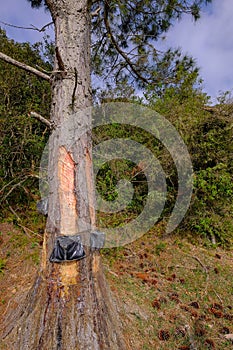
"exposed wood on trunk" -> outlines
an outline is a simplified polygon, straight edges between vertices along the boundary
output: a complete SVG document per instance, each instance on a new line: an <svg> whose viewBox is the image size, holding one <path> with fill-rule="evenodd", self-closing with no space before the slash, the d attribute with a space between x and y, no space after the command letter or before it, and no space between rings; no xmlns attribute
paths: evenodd
<svg viewBox="0 0 233 350"><path fill-rule="evenodd" d="M77 215L76 208L75 185L75 164L70 153L69 154L63 145L59 150L58 168L59 188L60 217L60 234L67 235L75 235L77 232Z"/></svg>

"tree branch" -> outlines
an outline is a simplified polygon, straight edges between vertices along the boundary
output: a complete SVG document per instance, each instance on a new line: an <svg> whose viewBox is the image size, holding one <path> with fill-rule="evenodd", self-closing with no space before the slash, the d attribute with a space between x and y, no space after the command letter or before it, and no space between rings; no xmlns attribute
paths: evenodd
<svg viewBox="0 0 233 350"><path fill-rule="evenodd" d="M2 198L0 201L1 204L4 200L6 200L9 195L16 189L14 188L21 186L23 182L24 182L29 178L33 176L29 175L27 176L26 176L20 181L12 186L6 195L3 197Z"/></svg>
<svg viewBox="0 0 233 350"><path fill-rule="evenodd" d="M34 26L35 25L30 25L33 26L29 29L34 30L41 32L45 31L46 28L51 25L55 23L52 21L50 22L45 25L40 29Z"/></svg>
<svg viewBox="0 0 233 350"><path fill-rule="evenodd" d="M53 22L49 22L49 23L45 25L40 29L31 24L31 27L18 26L14 25L1 21L0 22L1 23L7 26L19 29L32 30L38 31L41 32L45 31L45 29L49 26L53 24Z"/></svg>
<svg viewBox="0 0 233 350"><path fill-rule="evenodd" d="M101 9L101 7L100 7L95 10L96 11L91 12L91 17L99 16L98 15Z"/></svg>
<svg viewBox="0 0 233 350"><path fill-rule="evenodd" d="M115 38L112 33L108 18L108 14L109 6L108 1L105 1L104 16L104 21L107 32L110 38L112 43L117 51L125 60L127 64L128 64L132 71L139 79L145 83L149 83L148 79L147 79L141 75L135 67L134 65L125 52L119 47Z"/></svg>
<svg viewBox="0 0 233 350"><path fill-rule="evenodd" d="M48 127L49 127L50 130L52 130L54 126L53 123L50 122L50 121L39 114L33 111L31 111L30 113L30 117L31 116L35 118L44 124Z"/></svg>
<svg viewBox="0 0 233 350"><path fill-rule="evenodd" d="M32 67L18 61L5 54L1 52L0 53L0 59L1 59L8 63L18 67L24 70L40 77L41 78L46 79L44 80L50 81L50 76Z"/></svg>
<svg viewBox="0 0 233 350"><path fill-rule="evenodd" d="M216 107L206 106L204 106L203 109L204 110L208 112L213 113L217 112L217 111Z"/></svg>
<svg viewBox="0 0 233 350"><path fill-rule="evenodd" d="M41 238L41 236L37 233L24 226L21 223L20 225L20 221L22 221L21 219L12 207L9 204L9 207L10 211L14 214L17 219L16 225L22 228L26 235L31 239L31 237L28 233L28 230L31 234L32 232L35 236L36 235Z"/></svg>

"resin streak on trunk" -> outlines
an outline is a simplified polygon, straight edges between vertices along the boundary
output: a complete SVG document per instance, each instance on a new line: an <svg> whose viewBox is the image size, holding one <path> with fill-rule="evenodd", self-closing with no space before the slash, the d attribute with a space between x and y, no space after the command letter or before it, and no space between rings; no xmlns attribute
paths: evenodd
<svg viewBox="0 0 233 350"><path fill-rule="evenodd" d="M76 202L75 191L75 164L72 158L70 153L68 153L65 147L60 147L59 152L58 168L59 188L59 195L60 211L61 215L60 220L60 233L64 235L72 235L76 234L77 226Z"/></svg>

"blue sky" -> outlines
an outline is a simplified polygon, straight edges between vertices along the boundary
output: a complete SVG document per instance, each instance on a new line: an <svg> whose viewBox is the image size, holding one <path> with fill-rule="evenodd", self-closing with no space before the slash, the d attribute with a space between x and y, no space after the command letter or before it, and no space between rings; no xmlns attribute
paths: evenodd
<svg viewBox="0 0 233 350"><path fill-rule="evenodd" d="M181 47L183 52L189 54L195 58L197 64L200 69L201 76L204 80L203 86L205 91L212 97L212 101L215 102L219 92L233 89L233 0L213 0L213 3L203 10L202 17L198 22L194 23L190 17L185 17L180 21L174 24L173 28L168 32L162 44L167 47ZM0 21L22 26L28 26L33 25L39 28L51 21L50 15L42 9L38 10L31 9L29 3L25 0L7 0L2 3L0 17ZM0 24L1 27L5 29L9 37L17 41L28 41L33 42L42 40L43 34L33 30L26 30L11 28Z"/></svg>

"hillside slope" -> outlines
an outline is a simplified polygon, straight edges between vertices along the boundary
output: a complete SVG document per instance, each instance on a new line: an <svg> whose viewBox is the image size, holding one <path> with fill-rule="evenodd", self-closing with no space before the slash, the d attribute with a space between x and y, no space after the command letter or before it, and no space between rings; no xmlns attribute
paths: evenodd
<svg viewBox="0 0 233 350"><path fill-rule="evenodd" d="M190 243L190 239L173 236L162 238L151 231L139 240L123 248L118 248L110 250L103 249L103 260L108 280L112 291L120 306L119 311L130 348L138 350L171 349L232 349L233 339L233 285L232 280L233 258L232 251L215 248L199 246ZM38 265L42 236L19 230L10 223L1 223L0 228L0 244L1 248L0 259L0 313L2 321L8 313L13 311L26 295L32 284ZM4 344L1 344L0 349L4 349Z"/></svg>

